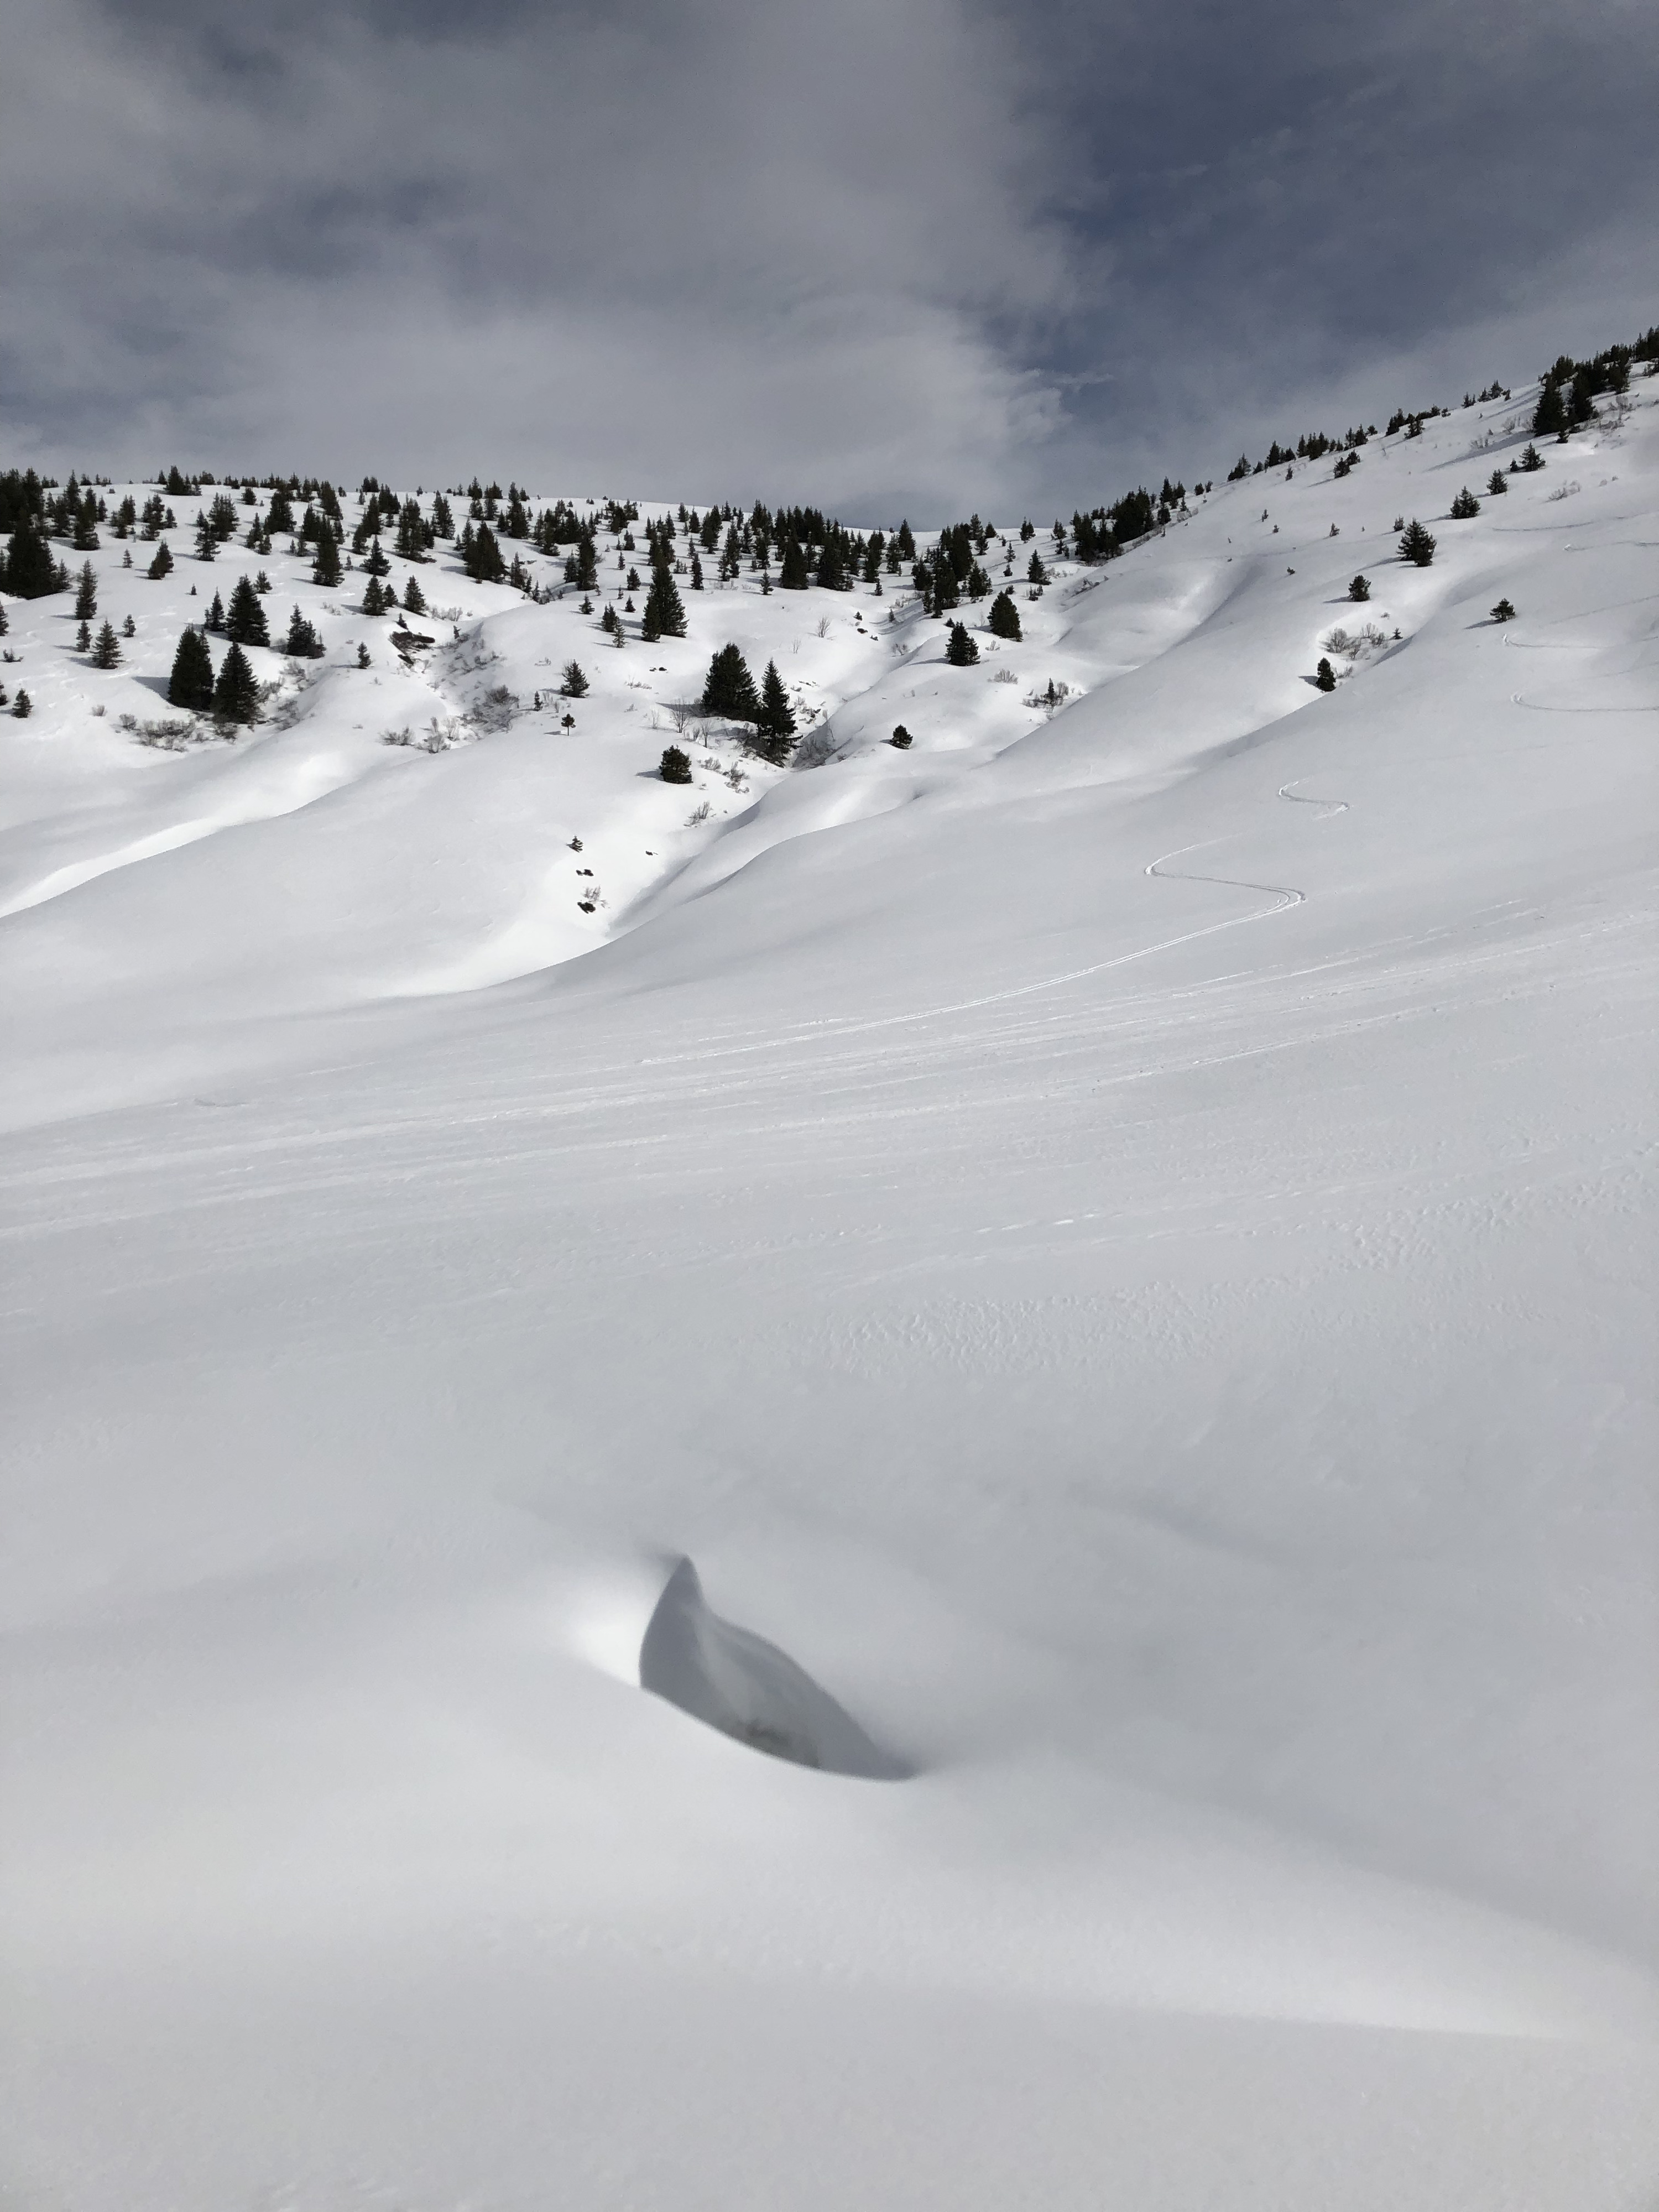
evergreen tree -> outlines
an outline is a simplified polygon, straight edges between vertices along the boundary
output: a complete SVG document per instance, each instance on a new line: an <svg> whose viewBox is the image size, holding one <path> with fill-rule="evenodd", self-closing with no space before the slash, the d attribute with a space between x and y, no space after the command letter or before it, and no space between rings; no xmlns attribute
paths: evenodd
<svg viewBox="0 0 1659 2212"><path fill-rule="evenodd" d="M690 587L693 591L701 592L705 588L704 576L700 556L694 551L690 562Z"/></svg>
<svg viewBox="0 0 1659 2212"><path fill-rule="evenodd" d="M216 634L222 633L224 627L224 612L220 595L216 592L205 618L205 626L208 630Z"/></svg>
<svg viewBox="0 0 1659 2212"><path fill-rule="evenodd" d="M1502 470L1495 470L1490 477L1487 488L1488 495L1492 496L1507 495L1507 479Z"/></svg>
<svg viewBox="0 0 1659 2212"><path fill-rule="evenodd" d="M1010 641L1021 641L1023 630L1016 604L1011 592L1005 589L991 603L988 620L990 634Z"/></svg>
<svg viewBox="0 0 1659 2212"><path fill-rule="evenodd" d="M899 562L914 561L916 555L916 546L908 520L902 521L890 550L890 567L896 573L896 564L890 556L896 554Z"/></svg>
<svg viewBox="0 0 1659 2212"><path fill-rule="evenodd" d="M846 551L844 542L839 531L831 531L825 539L820 556L816 582L823 588L838 591L848 589Z"/></svg>
<svg viewBox="0 0 1659 2212"><path fill-rule="evenodd" d="M97 502L94 493L88 488L77 507L73 509L73 543L75 549L85 551L97 549L100 543L96 527L98 517Z"/></svg>
<svg viewBox="0 0 1659 2212"><path fill-rule="evenodd" d="M1516 611L1510 600L1506 597L1501 599L1490 611L1491 619L1495 623L1501 623L1509 622L1516 617Z"/></svg>
<svg viewBox="0 0 1659 2212"><path fill-rule="evenodd" d="M203 633L193 626L185 629L179 638L167 694L168 703L191 712L210 712L213 703L215 677L210 653Z"/></svg>
<svg viewBox="0 0 1659 2212"><path fill-rule="evenodd" d="M901 724L895 726L889 744L898 750L908 750L914 743L912 735L905 726Z"/></svg>
<svg viewBox="0 0 1659 2212"><path fill-rule="evenodd" d="M659 774L662 781L667 784L689 785L692 781L691 763L686 753L678 746L671 745L663 750L659 765Z"/></svg>
<svg viewBox="0 0 1659 2212"><path fill-rule="evenodd" d="M20 519L10 537L0 581L12 596L30 599L46 596L67 587L67 572L53 557L49 544L27 512Z"/></svg>
<svg viewBox="0 0 1659 2212"><path fill-rule="evenodd" d="M123 657L117 633L107 618L102 624L92 649L93 665L103 670L111 670L119 665Z"/></svg>
<svg viewBox="0 0 1659 2212"><path fill-rule="evenodd" d="M652 583L642 621L642 637L647 641L654 641L663 635L683 637L685 634L685 617L683 604L666 562L653 567Z"/></svg>
<svg viewBox="0 0 1659 2212"><path fill-rule="evenodd" d="M1039 588L1045 585L1048 580L1048 573L1038 552L1034 550L1031 555L1027 572L1027 580L1030 584Z"/></svg>
<svg viewBox="0 0 1659 2212"><path fill-rule="evenodd" d="M76 595L74 611L76 621L88 622L97 612L97 578L92 564L89 561L83 562L76 580Z"/></svg>
<svg viewBox="0 0 1659 2212"><path fill-rule="evenodd" d="M1321 692L1328 693L1336 690L1337 680L1330 661L1328 658L1322 657L1318 661L1315 681L1316 686Z"/></svg>
<svg viewBox="0 0 1659 2212"><path fill-rule="evenodd" d="M402 603L405 612L424 616L428 611L427 604L417 580L412 574L406 583Z"/></svg>
<svg viewBox="0 0 1659 2212"><path fill-rule="evenodd" d="M1414 518L1407 526L1399 541L1399 552L1402 560L1423 568L1431 564L1437 540Z"/></svg>
<svg viewBox="0 0 1659 2212"><path fill-rule="evenodd" d="M1369 600L1371 595L1371 587L1368 579L1361 573L1352 578L1348 587L1348 596L1351 601L1362 603Z"/></svg>
<svg viewBox="0 0 1659 2212"><path fill-rule="evenodd" d="M574 659L563 668L560 695L568 698L580 698L586 696L589 687L588 679L579 664Z"/></svg>
<svg viewBox="0 0 1659 2212"><path fill-rule="evenodd" d="M322 658L325 649L315 628L302 614L297 605L293 610L290 623L283 649L289 656L304 659Z"/></svg>
<svg viewBox="0 0 1659 2212"><path fill-rule="evenodd" d="M216 558L219 542L210 511L204 508L199 513L195 527L197 558L204 562L211 562Z"/></svg>
<svg viewBox="0 0 1659 2212"><path fill-rule="evenodd" d="M1467 520L1474 518L1480 512L1480 501L1468 488L1463 487L1451 502L1449 513L1452 519Z"/></svg>
<svg viewBox="0 0 1659 2212"><path fill-rule="evenodd" d="M779 581L781 588L794 591L805 591L809 581L805 554L799 541L792 535L786 537L782 542Z"/></svg>
<svg viewBox="0 0 1659 2212"><path fill-rule="evenodd" d="M294 533L295 520L289 493L286 488L279 486L273 493L266 514L264 526L266 532Z"/></svg>
<svg viewBox="0 0 1659 2212"><path fill-rule="evenodd" d="M1567 411L1559 385L1552 380L1547 380L1540 392L1531 426L1534 435L1565 438L1567 428Z"/></svg>
<svg viewBox="0 0 1659 2212"><path fill-rule="evenodd" d="M244 574L234 588L226 617L226 633L232 641L240 644L269 647L270 638L265 614L256 588Z"/></svg>
<svg viewBox="0 0 1659 2212"><path fill-rule="evenodd" d="M963 623L957 622L951 623L946 653L947 663L953 666L965 666L976 664L980 657L977 646Z"/></svg>
<svg viewBox="0 0 1659 2212"><path fill-rule="evenodd" d="M338 544L325 522L316 538L312 580L314 585L328 588L337 587L341 584L343 571Z"/></svg>
<svg viewBox="0 0 1659 2212"><path fill-rule="evenodd" d="M718 719L758 722L762 707L744 656L735 642L723 647L713 656L701 703L701 713Z"/></svg>
<svg viewBox="0 0 1659 2212"><path fill-rule="evenodd" d="M219 721L250 726L260 719L258 689L252 668L239 644L231 644L213 690L213 713Z"/></svg>
<svg viewBox="0 0 1659 2212"><path fill-rule="evenodd" d="M368 578L360 610L366 617L378 617L396 604L395 594L384 586L378 576L372 574Z"/></svg>
<svg viewBox="0 0 1659 2212"><path fill-rule="evenodd" d="M167 540L163 538L158 543L156 550L146 573L150 580L161 580L172 571L173 562Z"/></svg>
<svg viewBox="0 0 1659 2212"><path fill-rule="evenodd" d="M368 555L363 564L365 573L374 578L383 578L390 573L390 562L380 544L379 536L371 538Z"/></svg>
<svg viewBox="0 0 1659 2212"><path fill-rule="evenodd" d="M33 712L31 697L26 689L20 688L10 710L13 716L18 719L27 719Z"/></svg>
<svg viewBox="0 0 1659 2212"><path fill-rule="evenodd" d="M453 514L448 501L441 492L434 495L430 527L433 538L453 539L454 535Z"/></svg>
<svg viewBox="0 0 1659 2212"><path fill-rule="evenodd" d="M83 620L78 625L76 638L76 650L84 653L90 653L92 641L89 622Z"/></svg>
<svg viewBox="0 0 1659 2212"><path fill-rule="evenodd" d="M772 763L781 766L787 759L796 730L795 718L775 661L769 661L763 681L760 708L757 721L761 738L756 749Z"/></svg>
<svg viewBox="0 0 1659 2212"><path fill-rule="evenodd" d="M1529 443L1519 458L1518 464L1512 464L1512 467L1518 467L1519 472L1528 473L1535 472L1544 468L1546 464L1534 446Z"/></svg>
<svg viewBox="0 0 1659 2212"><path fill-rule="evenodd" d="M477 524L470 545L463 539L463 559L467 574L475 582L497 583L503 580L506 574L506 564L495 536L487 521Z"/></svg>

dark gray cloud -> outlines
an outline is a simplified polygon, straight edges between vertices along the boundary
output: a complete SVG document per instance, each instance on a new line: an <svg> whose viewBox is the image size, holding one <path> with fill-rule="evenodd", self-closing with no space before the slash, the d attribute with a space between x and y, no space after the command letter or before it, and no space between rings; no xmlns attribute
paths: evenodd
<svg viewBox="0 0 1659 2212"><path fill-rule="evenodd" d="M578 489L817 497L854 514L1054 506L1168 466L1189 475L1224 465L1238 443L1530 371L1541 354L1618 335L1659 313L1659 193L1647 149L1659 72L1648 8L1610 0L1258 5L843 0L837 6L638 0L605 10L520 0L270 0L256 10L191 0L11 0L0 118L0 245L9 275L0 331L0 423L11 455L151 470L164 459L447 478L477 467Z"/></svg>

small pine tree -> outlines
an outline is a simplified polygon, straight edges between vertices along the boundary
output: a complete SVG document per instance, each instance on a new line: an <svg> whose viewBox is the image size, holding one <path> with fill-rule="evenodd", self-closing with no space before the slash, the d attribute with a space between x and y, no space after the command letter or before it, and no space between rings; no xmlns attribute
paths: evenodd
<svg viewBox="0 0 1659 2212"><path fill-rule="evenodd" d="M1323 693L1334 692L1337 686L1337 680L1330 661L1328 658L1322 657L1318 661L1315 680L1316 688Z"/></svg>
<svg viewBox="0 0 1659 2212"><path fill-rule="evenodd" d="M775 738L787 739L794 736L797 726L784 684L774 660L769 660L762 684L760 726L762 730Z"/></svg>
<svg viewBox="0 0 1659 2212"><path fill-rule="evenodd" d="M794 591L805 591L808 587L809 579L805 555L800 543L792 537L787 537L782 544L779 580L780 588Z"/></svg>
<svg viewBox="0 0 1659 2212"><path fill-rule="evenodd" d="M226 634L234 643L269 647L270 638L266 617L257 589L244 574L234 588L226 617Z"/></svg>
<svg viewBox="0 0 1659 2212"><path fill-rule="evenodd" d="M1423 568L1431 564L1437 542L1420 522L1413 519L1406 527L1399 541L1399 552L1401 560Z"/></svg>
<svg viewBox="0 0 1659 2212"><path fill-rule="evenodd" d="M743 654L735 642L722 647L713 656L701 703L701 711L705 714L726 720L758 722L762 705Z"/></svg>
<svg viewBox="0 0 1659 2212"><path fill-rule="evenodd" d="M20 688L10 710L13 716L17 719L27 719L32 713L33 709L30 696L26 689Z"/></svg>
<svg viewBox="0 0 1659 2212"><path fill-rule="evenodd" d="M219 594L216 591L205 618L205 626L208 630L216 634L223 633L225 620L222 603Z"/></svg>
<svg viewBox="0 0 1659 2212"><path fill-rule="evenodd" d="M652 582L642 622L642 637L647 641L654 641L665 635L682 638L685 633L685 616L683 603L669 568L665 562L653 566Z"/></svg>
<svg viewBox="0 0 1659 2212"><path fill-rule="evenodd" d="M1042 562L1040 554L1033 550L1027 572L1027 580L1030 585L1040 588L1048 581L1048 572Z"/></svg>
<svg viewBox="0 0 1659 2212"><path fill-rule="evenodd" d="M912 735L905 726L901 724L895 726L889 742L893 747L901 750L909 749L913 744Z"/></svg>
<svg viewBox="0 0 1659 2212"><path fill-rule="evenodd" d="M289 656L304 659L322 658L325 649L317 630L295 605L293 610L289 626L283 649Z"/></svg>
<svg viewBox="0 0 1659 2212"><path fill-rule="evenodd" d="M1369 580L1362 574L1358 574L1351 580L1348 589L1348 596L1351 601L1360 603L1367 602L1371 597L1371 588Z"/></svg>
<svg viewBox="0 0 1659 2212"><path fill-rule="evenodd" d="M469 545L464 536L462 546L464 566L468 575L473 582L499 583L505 578L507 569L495 538L486 521L477 524Z"/></svg>
<svg viewBox="0 0 1659 2212"><path fill-rule="evenodd" d="M312 580L313 584L326 588L337 588L342 580L343 570L339 547L330 528L325 523L315 540Z"/></svg>
<svg viewBox="0 0 1659 2212"><path fill-rule="evenodd" d="M564 666L560 690L562 696L574 699L586 696L589 689L589 682L580 665L574 659Z"/></svg>
<svg viewBox="0 0 1659 2212"><path fill-rule="evenodd" d="M980 657L976 643L963 623L959 622L951 623L945 659L950 665L960 667L976 664Z"/></svg>
<svg viewBox="0 0 1659 2212"><path fill-rule="evenodd" d="M231 643L213 690L213 711L216 720L234 725L252 726L260 720L258 687L251 665L239 643Z"/></svg>
<svg viewBox="0 0 1659 2212"><path fill-rule="evenodd" d="M167 693L168 703L194 713L210 712L213 702L215 678L210 653L203 633L192 625L180 634Z"/></svg>
<svg viewBox="0 0 1659 2212"><path fill-rule="evenodd" d="M1524 473L1533 473L1543 469L1546 465L1542 458L1538 453L1534 445L1529 443L1519 457L1518 466L1519 471Z"/></svg>
<svg viewBox="0 0 1659 2212"><path fill-rule="evenodd" d="M198 515L195 527L197 558L204 562L212 562L216 556L219 540L210 510L204 509Z"/></svg>
<svg viewBox="0 0 1659 2212"><path fill-rule="evenodd" d="M1480 501L1468 487L1463 487L1451 502L1449 512L1451 519L1461 520L1474 519L1480 513Z"/></svg>
<svg viewBox="0 0 1659 2212"><path fill-rule="evenodd" d="M988 612L988 623L991 635L1008 641L1021 641L1023 630L1016 604L1011 593L1005 588L993 600Z"/></svg>
<svg viewBox="0 0 1659 2212"><path fill-rule="evenodd" d="M119 665L123 658L117 633L110 622L106 618L102 624L92 648L91 659L94 666L105 670L112 670Z"/></svg>
<svg viewBox="0 0 1659 2212"><path fill-rule="evenodd" d="M13 596L31 599L48 595L67 587L68 577L62 565L54 559L49 544L26 512L19 520L9 538L5 560L0 563L0 583Z"/></svg>
<svg viewBox="0 0 1659 2212"><path fill-rule="evenodd" d="M401 603L406 612L424 616L428 611L427 603L417 580L412 574L408 580Z"/></svg>
<svg viewBox="0 0 1659 2212"><path fill-rule="evenodd" d="M694 551L690 562L690 589L701 592L705 587L703 571L699 556Z"/></svg>
<svg viewBox="0 0 1659 2212"><path fill-rule="evenodd" d="M663 750L659 765L659 775L665 784L688 785L693 781L690 759L680 747L671 745Z"/></svg>
<svg viewBox="0 0 1659 2212"><path fill-rule="evenodd" d="M90 651L92 642L89 622L83 620L78 625L76 635L76 649L83 653Z"/></svg>
<svg viewBox="0 0 1659 2212"><path fill-rule="evenodd" d="M173 559L167 542L164 538L159 543L147 572L149 580L160 580L165 578L173 568Z"/></svg>
<svg viewBox="0 0 1659 2212"><path fill-rule="evenodd" d="M1516 610L1508 598L1504 596L1490 611L1491 618L1494 623L1502 623L1516 619Z"/></svg>
<svg viewBox="0 0 1659 2212"><path fill-rule="evenodd" d="M130 639L136 635L136 621L130 612L124 619L121 630L122 636Z"/></svg>
<svg viewBox="0 0 1659 2212"><path fill-rule="evenodd" d="M1567 411L1559 384L1552 380L1545 383L1536 405L1531 427L1534 436L1553 436L1564 439L1567 427Z"/></svg>
<svg viewBox="0 0 1659 2212"><path fill-rule="evenodd" d="M97 611L97 577L91 563L88 560L83 563L76 579L76 595L74 611L76 619L81 622L88 622Z"/></svg>
<svg viewBox="0 0 1659 2212"><path fill-rule="evenodd" d="M1507 479L1502 470L1495 470L1490 477L1487 488L1488 495L1492 496L1505 495L1507 492Z"/></svg>

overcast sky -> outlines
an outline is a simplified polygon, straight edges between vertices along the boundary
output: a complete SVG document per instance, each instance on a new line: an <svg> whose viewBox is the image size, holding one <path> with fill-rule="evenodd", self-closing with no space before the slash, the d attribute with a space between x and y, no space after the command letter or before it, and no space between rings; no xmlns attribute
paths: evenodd
<svg viewBox="0 0 1659 2212"><path fill-rule="evenodd" d="M1073 509L1149 477L1219 474L1242 448L1533 375L1558 349L1588 350L1659 320L1659 35L1650 0L0 0L0 465L287 470L431 485L477 471L571 492L817 501L858 522Z"/></svg>

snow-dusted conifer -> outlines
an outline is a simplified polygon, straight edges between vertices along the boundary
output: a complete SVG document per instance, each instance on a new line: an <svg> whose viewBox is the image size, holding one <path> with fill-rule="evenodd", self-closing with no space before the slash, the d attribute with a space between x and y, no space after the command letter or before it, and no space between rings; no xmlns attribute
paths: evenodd
<svg viewBox="0 0 1659 2212"><path fill-rule="evenodd" d="M210 650L203 633L193 625L185 629L179 637L167 693L168 703L191 712L209 712L213 703L215 675Z"/></svg>

